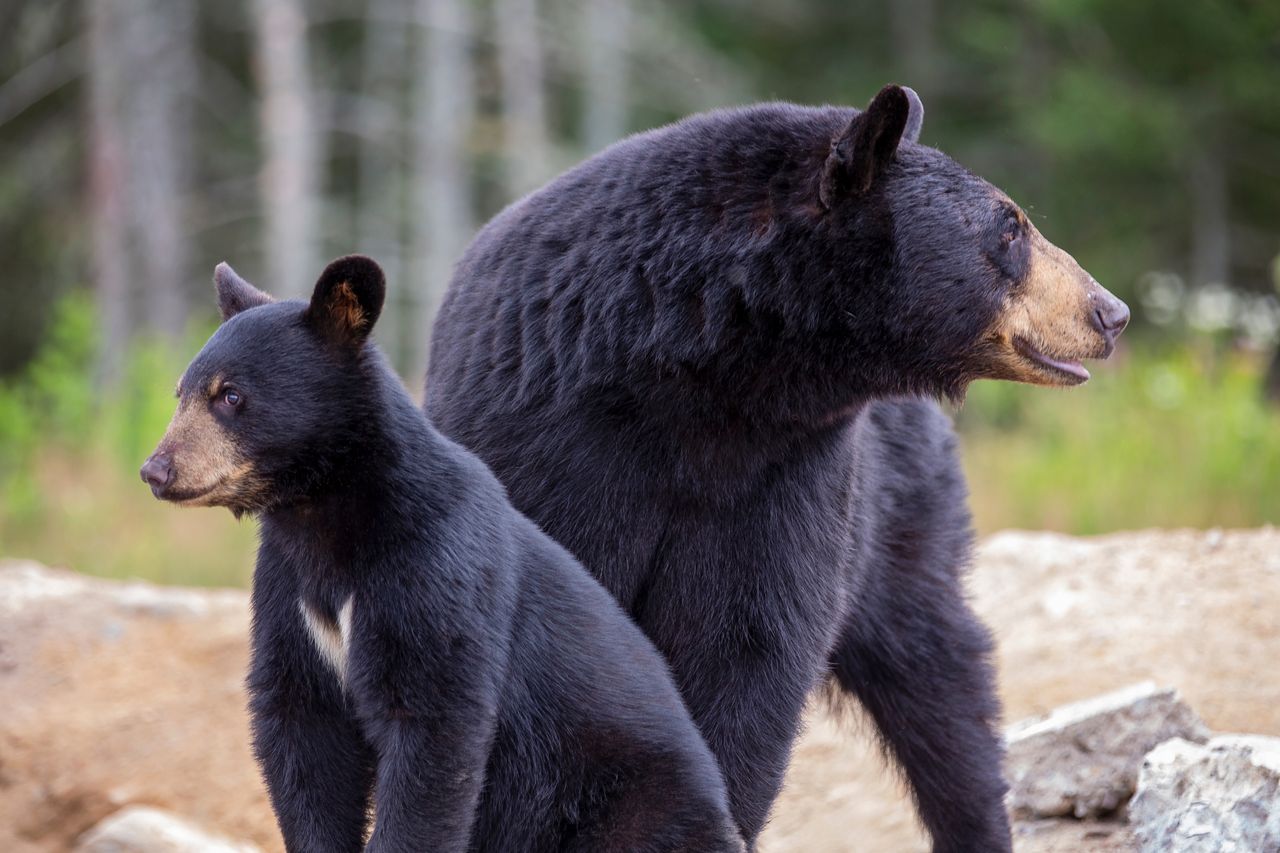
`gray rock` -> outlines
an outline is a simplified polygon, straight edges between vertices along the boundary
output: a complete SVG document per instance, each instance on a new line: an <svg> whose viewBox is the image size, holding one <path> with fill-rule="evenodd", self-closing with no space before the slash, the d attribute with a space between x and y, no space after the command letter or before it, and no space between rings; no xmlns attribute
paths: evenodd
<svg viewBox="0 0 1280 853"><path fill-rule="evenodd" d="M1209 737L1202 720L1170 689L1159 689L1147 682L1087 700L1059 707L1045 717L1018 723L1008 729L1006 771L1010 782L1009 807L1017 818L1073 817L1082 818L1111 814L1124 804L1134 792L1144 756L1159 743L1175 737L1202 743Z"/></svg>
<svg viewBox="0 0 1280 853"><path fill-rule="evenodd" d="M140 581L115 581L81 575L65 570L51 569L31 561L0 561L0 616L17 616L39 610L42 606L59 605L63 607L105 606L117 615L125 617L140 615L177 619L193 619L225 612L232 613L244 609L244 591L189 588L166 586Z"/></svg>
<svg viewBox="0 0 1280 853"><path fill-rule="evenodd" d="M1143 763L1136 794L1129 806L1130 822L1146 853L1273 853L1280 850L1280 738L1252 735L1221 735L1202 745L1175 738L1153 749Z"/></svg>
<svg viewBox="0 0 1280 853"><path fill-rule="evenodd" d="M258 848L248 844L240 844L212 836L186 822L182 818L162 810L141 806L130 806L107 817L81 836L75 847L75 853L258 853Z"/></svg>
<svg viewBox="0 0 1280 853"><path fill-rule="evenodd" d="M1120 820L1077 820L1070 817L1015 821L1012 826L1013 848L1016 853L1135 853L1139 848L1128 824Z"/></svg>

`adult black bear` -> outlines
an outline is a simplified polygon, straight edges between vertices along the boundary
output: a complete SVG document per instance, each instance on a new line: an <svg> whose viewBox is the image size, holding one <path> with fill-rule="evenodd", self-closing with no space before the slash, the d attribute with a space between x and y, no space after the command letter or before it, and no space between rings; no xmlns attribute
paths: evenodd
<svg viewBox="0 0 1280 853"><path fill-rule="evenodd" d="M425 407L441 430L480 455L506 485L513 501L595 573L669 659L683 696L724 771L735 818L749 842L760 832L780 785L806 696L827 678L862 703L908 780L936 850L1009 850L989 636L965 602L960 578L971 550L970 523L950 423L929 398L959 398L970 381L983 377L1072 386L1089 377L1078 359L1107 356L1128 310L1040 233L1003 193L917 140L923 112L913 91L890 85L863 111L774 104L700 115L623 141L508 208L483 229L461 260L435 328Z"/></svg>
<svg viewBox="0 0 1280 853"><path fill-rule="evenodd" d="M179 381L179 411L142 473L157 496L188 505L220 505L261 517L261 544L253 588L252 666L249 681L255 747L287 848L292 852L597 851L741 851L716 763L696 730L657 651L580 564L509 505L501 486L477 458L433 430L367 337L384 304L383 274L371 260L356 256L336 260L322 273L310 302L275 302L220 265L216 279L224 322ZM368 848L364 847L371 807L376 817Z"/></svg>

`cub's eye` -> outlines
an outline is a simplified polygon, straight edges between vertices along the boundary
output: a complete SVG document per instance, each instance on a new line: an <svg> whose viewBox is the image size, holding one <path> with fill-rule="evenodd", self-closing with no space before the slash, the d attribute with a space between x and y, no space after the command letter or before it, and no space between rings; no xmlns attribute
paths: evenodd
<svg viewBox="0 0 1280 853"><path fill-rule="evenodd" d="M218 402L227 407L233 409L239 408L243 401L242 395L234 389L228 388L221 392Z"/></svg>

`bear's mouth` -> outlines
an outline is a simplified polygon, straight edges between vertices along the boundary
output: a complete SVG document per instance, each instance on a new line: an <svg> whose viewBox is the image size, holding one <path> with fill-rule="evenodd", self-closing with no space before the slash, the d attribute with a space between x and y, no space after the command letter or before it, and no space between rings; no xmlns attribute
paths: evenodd
<svg viewBox="0 0 1280 853"><path fill-rule="evenodd" d="M1090 373L1079 360L1059 359L1047 355L1034 347L1024 338L1020 336L1014 336L1012 341L1014 348L1020 356L1055 375L1066 380L1063 384L1078 385L1090 379Z"/></svg>

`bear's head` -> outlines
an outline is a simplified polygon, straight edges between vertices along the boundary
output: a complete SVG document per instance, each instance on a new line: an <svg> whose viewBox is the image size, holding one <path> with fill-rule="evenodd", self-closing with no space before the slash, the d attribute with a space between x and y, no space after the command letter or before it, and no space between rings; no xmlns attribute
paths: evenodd
<svg viewBox="0 0 1280 853"><path fill-rule="evenodd" d="M818 212L832 264L856 267L858 281L872 283L858 288L834 288L838 315L848 319L850 335L873 347L896 352L886 363L903 372L905 390L938 391L958 397L972 379L989 378L1068 387L1090 378L1081 360L1108 357L1129 319L1129 309L1081 268L1071 256L1049 242L1010 197L937 150L918 144L924 109L914 91L888 85L836 135L815 179ZM891 270L887 275L866 274L870 267Z"/></svg>
<svg viewBox="0 0 1280 853"><path fill-rule="evenodd" d="M142 466L141 475L156 497L189 506L226 506L236 514L260 512L304 498L322 481L337 474L367 411L367 371L361 367L374 348L366 342L384 302L385 285L382 271L369 257L351 256L335 260L321 274L309 303L299 300L278 302L239 277L226 263L218 265L214 280L223 323L196 356L178 382L178 408L159 445Z"/></svg>

